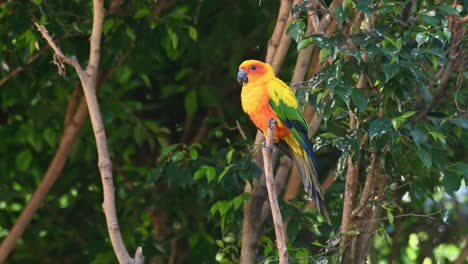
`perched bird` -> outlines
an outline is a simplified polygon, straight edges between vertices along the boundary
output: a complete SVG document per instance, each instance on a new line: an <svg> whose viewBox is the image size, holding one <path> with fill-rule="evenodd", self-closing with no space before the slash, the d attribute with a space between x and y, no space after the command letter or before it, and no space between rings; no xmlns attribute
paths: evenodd
<svg viewBox="0 0 468 264"><path fill-rule="evenodd" d="M246 60L239 66L239 70L237 74L237 79L242 86L241 99L242 107L244 111L258 128L266 135L270 119L277 119L277 128L274 135L274 141L276 146L289 157L294 160L300 174L304 188L309 198L316 203L317 210L323 214L330 223L316 169L318 165L312 149L312 146L308 138L308 126L299 108L298 103L293 91L281 80L276 77L272 67L268 64L255 60Z"/></svg>

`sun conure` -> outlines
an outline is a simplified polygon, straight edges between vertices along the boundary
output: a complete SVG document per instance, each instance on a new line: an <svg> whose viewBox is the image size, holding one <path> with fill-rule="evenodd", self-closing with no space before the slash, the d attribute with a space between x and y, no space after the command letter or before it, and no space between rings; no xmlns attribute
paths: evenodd
<svg viewBox="0 0 468 264"><path fill-rule="evenodd" d="M246 60L239 66L239 70L237 76L238 81L243 85L241 95L241 101L244 112L248 114L255 125L266 135L268 124L270 119L277 119L277 128L275 131L275 144L281 151L294 160L299 172L306 192L309 198L315 202L317 210L323 214L329 222L328 214L325 205L323 195L316 171L317 165L317 161L314 155L311 144L308 138L308 126L299 108L298 103L293 91L281 80L276 77L272 68L269 64L254 60Z"/></svg>

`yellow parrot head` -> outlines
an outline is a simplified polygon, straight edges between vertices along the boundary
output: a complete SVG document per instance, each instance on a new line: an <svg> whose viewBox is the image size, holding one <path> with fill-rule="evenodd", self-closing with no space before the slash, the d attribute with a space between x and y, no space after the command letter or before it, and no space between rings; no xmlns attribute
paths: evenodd
<svg viewBox="0 0 468 264"><path fill-rule="evenodd" d="M256 60L246 60L239 66L239 70L237 74L237 79L240 84L253 83L263 80L268 80L275 77L273 69L269 64Z"/></svg>

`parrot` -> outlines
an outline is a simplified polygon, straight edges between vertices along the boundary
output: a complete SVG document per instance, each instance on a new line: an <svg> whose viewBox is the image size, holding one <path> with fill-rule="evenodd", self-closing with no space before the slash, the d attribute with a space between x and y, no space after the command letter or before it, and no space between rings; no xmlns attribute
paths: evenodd
<svg viewBox="0 0 468 264"><path fill-rule="evenodd" d="M270 120L276 119L277 127L274 134L274 143L280 151L293 160L299 172L308 199L314 201L318 212L320 213L330 222L324 199L323 194L317 174L318 163L313 151L312 146L308 138L308 126L300 109L294 93L287 84L278 78L276 76L271 65L258 60L246 60L240 64L237 76L238 83L242 85L241 96L241 103L243 111L249 116L251 120L256 126L266 136L267 131Z"/></svg>

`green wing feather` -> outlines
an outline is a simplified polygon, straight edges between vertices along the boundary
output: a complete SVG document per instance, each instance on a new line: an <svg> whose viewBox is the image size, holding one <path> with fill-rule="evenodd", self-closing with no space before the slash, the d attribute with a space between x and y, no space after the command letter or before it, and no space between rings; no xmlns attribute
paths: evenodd
<svg viewBox="0 0 468 264"><path fill-rule="evenodd" d="M317 205L318 211L323 213L329 223L330 223L322 192L316 170L318 164L312 150L312 146L308 138L308 126L298 106L297 100L292 90L283 82L277 78L267 83L269 99L269 105L276 114L279 120L287 126L295 140L299 143L300 147L288 145L287 142L280 140L277 144L278 148L294 160L301 176L304 188L308 195Z"/></svg>

